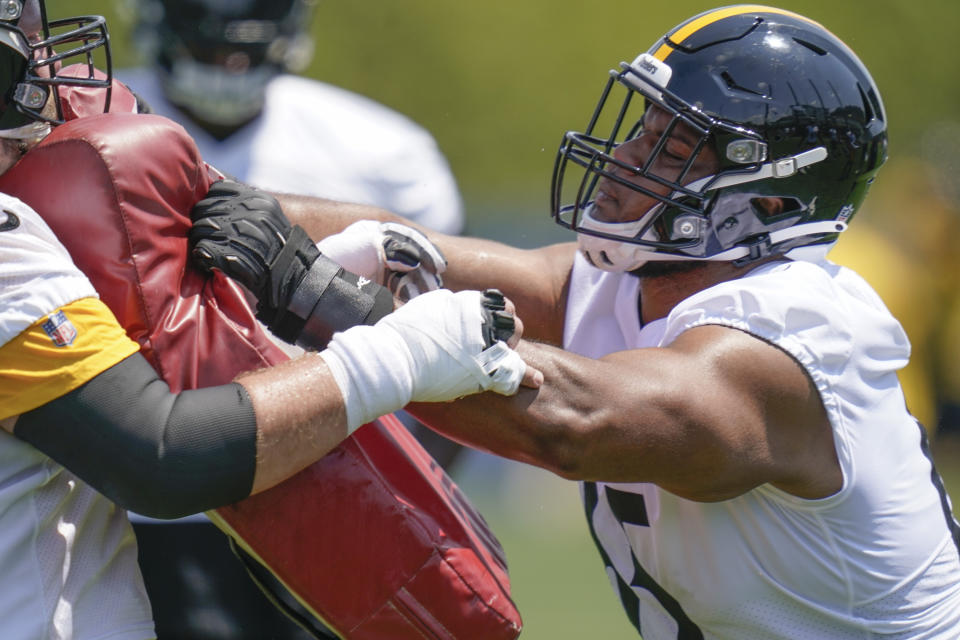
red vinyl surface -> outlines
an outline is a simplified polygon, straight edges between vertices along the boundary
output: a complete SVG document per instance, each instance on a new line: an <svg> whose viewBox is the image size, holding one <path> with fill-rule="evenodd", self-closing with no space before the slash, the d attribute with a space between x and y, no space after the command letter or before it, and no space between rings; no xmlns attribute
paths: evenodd
<svg viewBox="0 0 960 640"><path fill-rule="evenodd" d="M263 563L328 626L345 638L397 640L430 638L493 640L517 638L522 622L512 601L505 559L498 541L451 479L392 415L363 427L322 460L277 487L210 514L213 520ZM214 180L192 141L179 126L159 116L113 113L87 116L63 124L0 179L0 189L27 202L42 215L148 359L174 390L225 383L242 371L282 361L286 357L260 329L239 286L220 275L211 276L193 269L187 262L188 213ZM68 100L75 115L96 104L96 99Z"/></svg>

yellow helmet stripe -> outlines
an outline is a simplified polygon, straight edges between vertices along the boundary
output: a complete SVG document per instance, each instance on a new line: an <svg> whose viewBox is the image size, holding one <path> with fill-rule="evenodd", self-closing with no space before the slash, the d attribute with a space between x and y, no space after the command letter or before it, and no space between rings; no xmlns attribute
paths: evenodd
<svg viewBox="0 0 960 640"><path fill-rule="evenodd" d="M719 9L705 14L683 26L670 37L672 41L680 43L697 31L710 24L728 17L748 13L759 12L786 15L806 21L823 28L820 24L794 12L762 5L737 5ZM662 62L675 49L665 41L653 55Z"/></svg>

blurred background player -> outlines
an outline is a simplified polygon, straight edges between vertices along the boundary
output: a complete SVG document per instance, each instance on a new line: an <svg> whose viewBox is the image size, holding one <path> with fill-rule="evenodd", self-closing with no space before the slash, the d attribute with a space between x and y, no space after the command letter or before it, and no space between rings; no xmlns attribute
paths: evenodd
<svg viewBox="0 0 960 640"><path fill-rule="evenodd" d="M411 119L361 95L296 74L308 65L314 48L308 30L316 0L130 0L135 18L133 37L146 62L142 67L117 71L117 76L133 89L152 112L178 121L195 141L205 161L239 181L274 192L314 195L343 202L375 205L442 233L460 234L464 227L463 205L455 179L433 136ZM461 448L404 418L442 467L449 468Z"/></svg>
<svg viewBox="0 0 960 640"><path fill-rule="evenodd" d="M455 234L463 230L462 202L451 170L432 136L409 118L356 93L293 74L304 69L312 56L312 42L307 32L315 2L304 0L137 0L134 38L148 62L142 68L121 70L117 74L149 104L154 113L175 119L185 127L209 163L240 181L275 191L320 196L341 201L377 205L434 230Z"/></svg>
<svg viewBox="0 0 960 640"><path fill-rule="evenodd" d="M332 85L299 76L311 59L313 44L307 32L316 2L307 0L132 0L135 23L133 37L145 59L144 66L118 71L117 76L132 88L154 113L171 118L186 128L207 163L243 182L273 191L310 195L382 207L435 230L457 235L464 228L463 207L454 176L432 136L409 118L367 98ZM308 637L265 599L227 548L227 538L201 514L184 520L161 521L132 516L139 543L141 566L154 609L158 634L162 638L287 638ZM400 414L403 420L441 465L449 469L462 448Z"/></svg>

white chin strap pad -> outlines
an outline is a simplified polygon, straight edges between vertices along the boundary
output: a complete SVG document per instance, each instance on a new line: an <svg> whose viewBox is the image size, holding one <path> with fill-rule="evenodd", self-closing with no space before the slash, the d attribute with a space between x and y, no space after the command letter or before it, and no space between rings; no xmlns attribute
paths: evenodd
<svg viewBox="0 0 960 640"><path fill-rule="evenodd" d="M643 247L629 242L615 240L578 232L578 248L591 264L602 270L616 272L630 271L640 267L650 258L651 252ZM621 223L603 222L592 216L592 207L584 211L579 222L578 229L597 231L630 239L636 238L641 232L650 217L656 214L660 207L656 206L639 220ZM651 231L646 235L653 239Z"/></svg>
<svg viewBox="0 0 960 640"><path fill-rule="evenodd" d="M705 257L687 256L656 251L628 242L609 239L578 232L578 248L592 265L604 271L623 272L635 270L648 261L678 261L693 260L730 261L745 257L750 253L748 247L736 246L717 254ZM813 222L792 226L769 233L769 243L773 245L800 237L844 232L848 225L843 221L830 220ZM642 228L641 222L652 214L648 213L642 220L625 223L606 223L598 221L585 212L582 218L580 228L604 232L633 238ZM798 247L787 252L786 256L795 259L815 261L824 258L832 243L820 249L813 248L809 251L802 251L803 247Z"/></svg>
<svg viewBox="0 0 960 640"><path fill-rule="evenodd" d="M582 233L577 234L578 249L592 265L604 271L619 272L631 271L640 267L647 261L646 252L638 245L613 240Z"/></svg>

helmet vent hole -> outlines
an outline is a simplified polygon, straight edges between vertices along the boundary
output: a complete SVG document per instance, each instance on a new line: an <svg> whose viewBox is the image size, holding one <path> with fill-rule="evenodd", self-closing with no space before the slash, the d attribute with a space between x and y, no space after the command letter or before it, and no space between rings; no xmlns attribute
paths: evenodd
<svg viewBox="0 0 960 640"><path fill-rule="evenodd" d="M866 122L870 122L875 116L873 108L870 101L865 94L861 86L858 83L857 88L860 94L864 109L865 119Z"/></svg>
<svg viewBox="0 0 960 640"><path fill-rule="evenodd" d="M827 55L827 51L816 45L806 40L794 37L794 41L803 46L809 49L818 55Z"/></svg>
<svg viewBox="0 0 960 640"><path fill-rule="evenodd" d="M736 81L728 71L724 70L719 74L728 89L736 91L739 91L762 97L766 97L764 92L750 89L739 84Z"/></svg>

